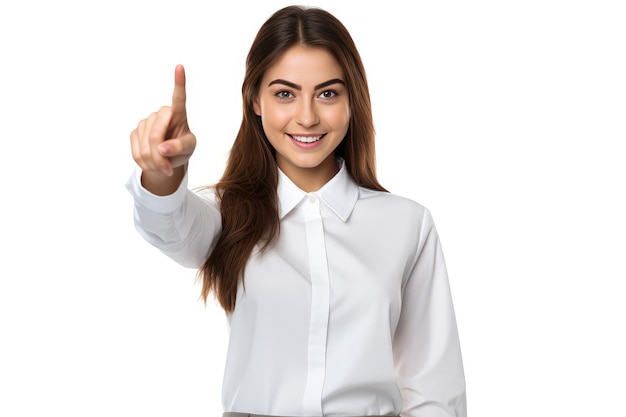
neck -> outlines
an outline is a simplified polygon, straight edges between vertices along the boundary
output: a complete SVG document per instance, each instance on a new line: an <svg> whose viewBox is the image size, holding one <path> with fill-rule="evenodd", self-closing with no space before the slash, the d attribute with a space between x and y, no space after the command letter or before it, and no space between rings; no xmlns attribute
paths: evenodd
<svg viewBox="0 0 626 417"><path fill-rule="evenodd" d="M335 159L334 155L330 155L327 159L317 166L309 168L296 167L292 165L282 166L279 163L279 166L283 172L297 187L306 192L315 192L321 188L336 175L339 170L339 165Z"/></svg>

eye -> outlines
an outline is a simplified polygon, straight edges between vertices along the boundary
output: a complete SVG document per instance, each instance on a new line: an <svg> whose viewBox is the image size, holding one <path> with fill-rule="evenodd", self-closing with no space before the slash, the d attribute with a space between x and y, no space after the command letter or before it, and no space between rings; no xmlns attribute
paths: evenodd
<svg viewBox="0 0 626 417"><path fill-rule="evenodd" d="M331 99L338 95L338 93L334 90L327 90L323 92L322 92L319 97L326 100Z"/></svg>
<svg viewBox="0 0 626 417"><path fill-rule="evenodd" d="M292 98L293 98L293 94L289 91L285 90L280 90L282 91L279 91L274 95L278 98L282 100L288 100Z"/></svg>

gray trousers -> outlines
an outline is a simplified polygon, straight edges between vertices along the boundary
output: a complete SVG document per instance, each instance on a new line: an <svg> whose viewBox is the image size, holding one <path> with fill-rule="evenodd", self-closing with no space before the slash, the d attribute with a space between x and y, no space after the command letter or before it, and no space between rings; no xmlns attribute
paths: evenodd
<svg viewBox="0 0 626 417"><path fill-rule="evenodd" d="M254 414L237 412L224 412L222 417L289 417L287 416L271 416ZM401 417L399 416L350 416L353 417Z"/></svg>

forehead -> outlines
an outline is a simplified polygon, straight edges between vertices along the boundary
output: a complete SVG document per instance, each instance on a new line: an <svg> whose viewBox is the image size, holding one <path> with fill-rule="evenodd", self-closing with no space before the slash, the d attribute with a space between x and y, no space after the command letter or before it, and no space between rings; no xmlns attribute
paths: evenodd
<svg viewBox="0 0 626 417"><path fill-rule="evenodd" d="M282 79L304 85L308 83L315 84L334 78L344 79L342 68L339 63L331 53L323 48L297 45L290 48L281 55L276 62L267 69L263 78L265 86L274 79Z"/></svg>

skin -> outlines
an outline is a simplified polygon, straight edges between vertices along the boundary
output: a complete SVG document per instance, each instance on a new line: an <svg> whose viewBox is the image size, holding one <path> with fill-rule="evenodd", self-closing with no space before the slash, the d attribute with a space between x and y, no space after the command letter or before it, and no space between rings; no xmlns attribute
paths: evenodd
<svg viewBox="0 0 626 417"><path fill-rule="evenodd" d="M183 178L188 161L195 149L196 143L196 138L189 128L186 109L185 71L183 65L178 65L175 69L175 83L171 106L164 106L144 119L140 121L136 129L132 131L130 136L132 157L142 170L141 182L145 189L157 195L168 195L173 193L178 187Z"/></svg>
<svg viewBox="0 0 626 417"><path fill-rule="evenodd" d="M276 151L276 159L278 166L298 187L307 192L317 191L337 173L338 166L333 153L346 135L351 115L347 90L343 82L343 73L340 66L333 56L324 49L299 46L295 46L285 52L281 58L267 70L261 83L258 96L253 104L255 112L261 119L266 136ZM172 194L180 185L190 158L196 148L196 138L189 128L186 109L185 71L182 65L175 67L175 83L171 106L164 106L141 121L130 135L132 157L142 170L141 182L144 188L154 194L162 196ZM311 143L302 144L294 138L306 141Z"/></svg>
<svg viewBox="0 0 626 417"><path fill-rule="evenodd" d="M351 114L349 104L348 92L344 83L343 71L334 57L324 49L297 45L288 49L275 64L268 68L261 82L257 99L254 104L254 111L261 118L264 131L269 141L276 151L276 160L279 167L298 187L307 192L317 191L337 173L338 167L334 154L336 148L344 138L348 129ZM318 141L304 144L294 138L309 141L321 137Z"/></svg>

